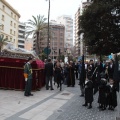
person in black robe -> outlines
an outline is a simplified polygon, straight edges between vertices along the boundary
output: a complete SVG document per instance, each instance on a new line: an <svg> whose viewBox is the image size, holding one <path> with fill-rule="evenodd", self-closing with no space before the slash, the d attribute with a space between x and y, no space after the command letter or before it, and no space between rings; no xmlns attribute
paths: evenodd
<svg viewBox="0 0 120 120"><path fill-rule="evenodd" d="M109 85L107 87L108 90L107 97L109 108L107 109L112 110L114 110L117 105L117 95L116 90L117 92L117 87L115 86L114 81L115 80L111 79L109 81Z"/></svg>
<svg viewBox="0 0 120 120"><path fill-rule="evenodd" d="M106 87L107 83L107 80L105 78L105 76L101 78L99 88L98 87L99 91L99 95L98 98L99 107L97 107L101 110L105 110L107 106L107 85Z"/></svg>
<svg viewBox="0 0 120 120"><path fill-rule="evenodd" d="M74 87L75 85L75 79L74 66L72 61L70 61L70 63L67 69L68 73L67 80L67 87L71 87L70 86Z"/></svg>
<svg viewBox="0 0 120 120"><path fill-rule="evenodd" d="M85 104L82 105L84 106L88 106L88 110L89 109L93 108L92 107L93 97L93 84L91 76L91 72L90 71L87 73L87 77L85 83ZM89 104L90 105L88 105L88 104Z"/></svg>
<svg viewBox="0 0 120 120"><path fill-rule="evenodd" d="M58 89L60 86L60 92L62 89L62 81L61 83L62 79L62 75L63 76L62 72L62 68L59 62L57 62L56 65L54 73L56 77L57 87Z"/></svg>

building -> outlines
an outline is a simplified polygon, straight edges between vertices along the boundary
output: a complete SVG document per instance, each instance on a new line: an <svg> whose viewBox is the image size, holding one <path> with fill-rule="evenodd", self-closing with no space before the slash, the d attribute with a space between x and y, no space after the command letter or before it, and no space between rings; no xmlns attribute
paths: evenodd
<svg viewBox="0 0 120 120"><path fill-rule="evenodd" d="M67 15L64 15L57 18L57 23L59 24L63 24L65 27L65 37L64 46L65 48L69 48L73 47L73 21L72 17Z"/></svg>
<svg viewBox="0 0 120 120"><path fill-rule="evenodd" d="M18 47L21 48L25 48L25 23L23 23L19 22L18 29Z"/></svg>
<svg viewBox="0 0 120 120"><path fill-rule="evenodd" d="M65 34L64 36L65 29L64 25L60 24L58 24L54 21L55 22L50 22L50 34L49 47L51 48L51 52L49 56L49 57L54 58L56 58L60 55L64 55L64 40ZM40 53L47 47L47 43L48 39L47 32L45 36L43 36L44 32L43 34L44 31L40 31L39 36L40 34L40 36L39 40L40 38L39 44L40 52L38 52L36 39L36 35L35 38L35 39L33 43L33 50L35 50L37 54L38 53L39 54ZM47 31L46 29L45 31Z"/></svg>
<svg viewBox="0 0 120 120"><path fill-rule="evenodd" d="M35 41L31 38L27 38L25 41L25 46L24 44L25 49L30 51L33 50L33 41Z"/></svg>
<svg viewBox="0 0 120 120"><path fill-rule="evenodd" d="M76 57L81 56L82 56L82 54L88 55L86 54L88 54L87 51L87 47L84 45L83 38L84 33L80 32L81 31L82 31L81 27L79 26L80 16L81 16L83 11L90 5L92 1L90 0L86 0L86 2L82 2L82 3L79 7L75 15L75 45ZM79 31L80 35L78 33Z"/></svg>
<svg viewBox="0 0 120 120"><path fill-rule="evenodd" d="M75 36L74 41L75 39L74 43L75 41L75 54L76 52L75 57L76 57L80 56L80 37L78 33L79 31L79 23L80 11L80 7L79 7L75 15L75 19L74 24L75 25L74 30L74 35L75 33L74 38Z"/></svg>
<svg viewBox="0 0 120 120"><path fill-rule="evenodd" d="M18 27L20 15L11 5L4 0L0 0L0 21L1 27L0 25L1 30L0 28L0 33L4 35L5 38L9 38L8 39L16 48L18 45Z"/></svg>

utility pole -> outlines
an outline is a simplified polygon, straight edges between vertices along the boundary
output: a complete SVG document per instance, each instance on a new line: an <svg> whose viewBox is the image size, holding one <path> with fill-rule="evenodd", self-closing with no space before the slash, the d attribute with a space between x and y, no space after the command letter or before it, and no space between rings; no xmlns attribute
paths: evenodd
<svg viewBox="0 0 120 120"><path fill-rule="evenodd" d="M50 0L49 0L49 4L48 11L48 33L47 46L47 60L49 56L48 54L49 42L50 35L49 34L49 24L50 12Z"/></svg>

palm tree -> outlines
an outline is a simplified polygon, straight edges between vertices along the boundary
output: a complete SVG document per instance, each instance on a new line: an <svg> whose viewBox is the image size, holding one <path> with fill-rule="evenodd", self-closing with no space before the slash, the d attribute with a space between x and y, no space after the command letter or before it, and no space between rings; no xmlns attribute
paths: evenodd
<svg viewBox="0 0 120 120"><path fill-rule="evenodd" d="M0 37L0 54L1 56L1 51L3 46L6 42L7 40L8 42L8 39L3 37L5 36L1 34Z"/></svg>
<svg viewBox="0 0 120 120"><path fill-rule="evenodd" d="M36 36L36 46L38 51L37 54L41 53L40 52L40 44L39 44L41 39L39 38L41 37L40 33L44 31L46 27L45 20L46 22L46 18L43 17L45 16L38 15L36 16L38 17L32 16L33 19L31 20L30 18L28 21L26 24L27 24L26 27L26 38L30 35Z"/></svg>

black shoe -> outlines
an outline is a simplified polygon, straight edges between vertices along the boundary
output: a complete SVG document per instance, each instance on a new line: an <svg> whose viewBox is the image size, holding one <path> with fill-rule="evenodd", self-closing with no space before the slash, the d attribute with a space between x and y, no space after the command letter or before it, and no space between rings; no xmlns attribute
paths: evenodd
<svg viewBox="0 0 120 120"><path fill-rule="evenodd" d="M89 105L85 104L81 105L84 106L85 106L85 107Z"/></svg>
<svg viewBox="0 0 120 120"><path fill-rule="evenodd" d="M24 96L29 97L29 95L24 94Z"/></svg>
<svg viewBox="0 0 120 120"><path fill-rule="evenodd" d="M49 90L49 88L46 88L46 90Z"/></svg>
<svg viewBox="0 0 120 120"><path fill-rule="evenodd" d="M29 96L33 96L33 94L29 94Z"/></svg>
<svg viewBox="0 0 120 120"><path fill-rule="evenodd" d="M53 88L50 90L55 90Z"/></svg>
<svg viewBox="0 0 120 120"><path fill-rule="evenodd" d="M92 108L91 104L89 107L88 105L88 109L91 109Z"/></svg>

